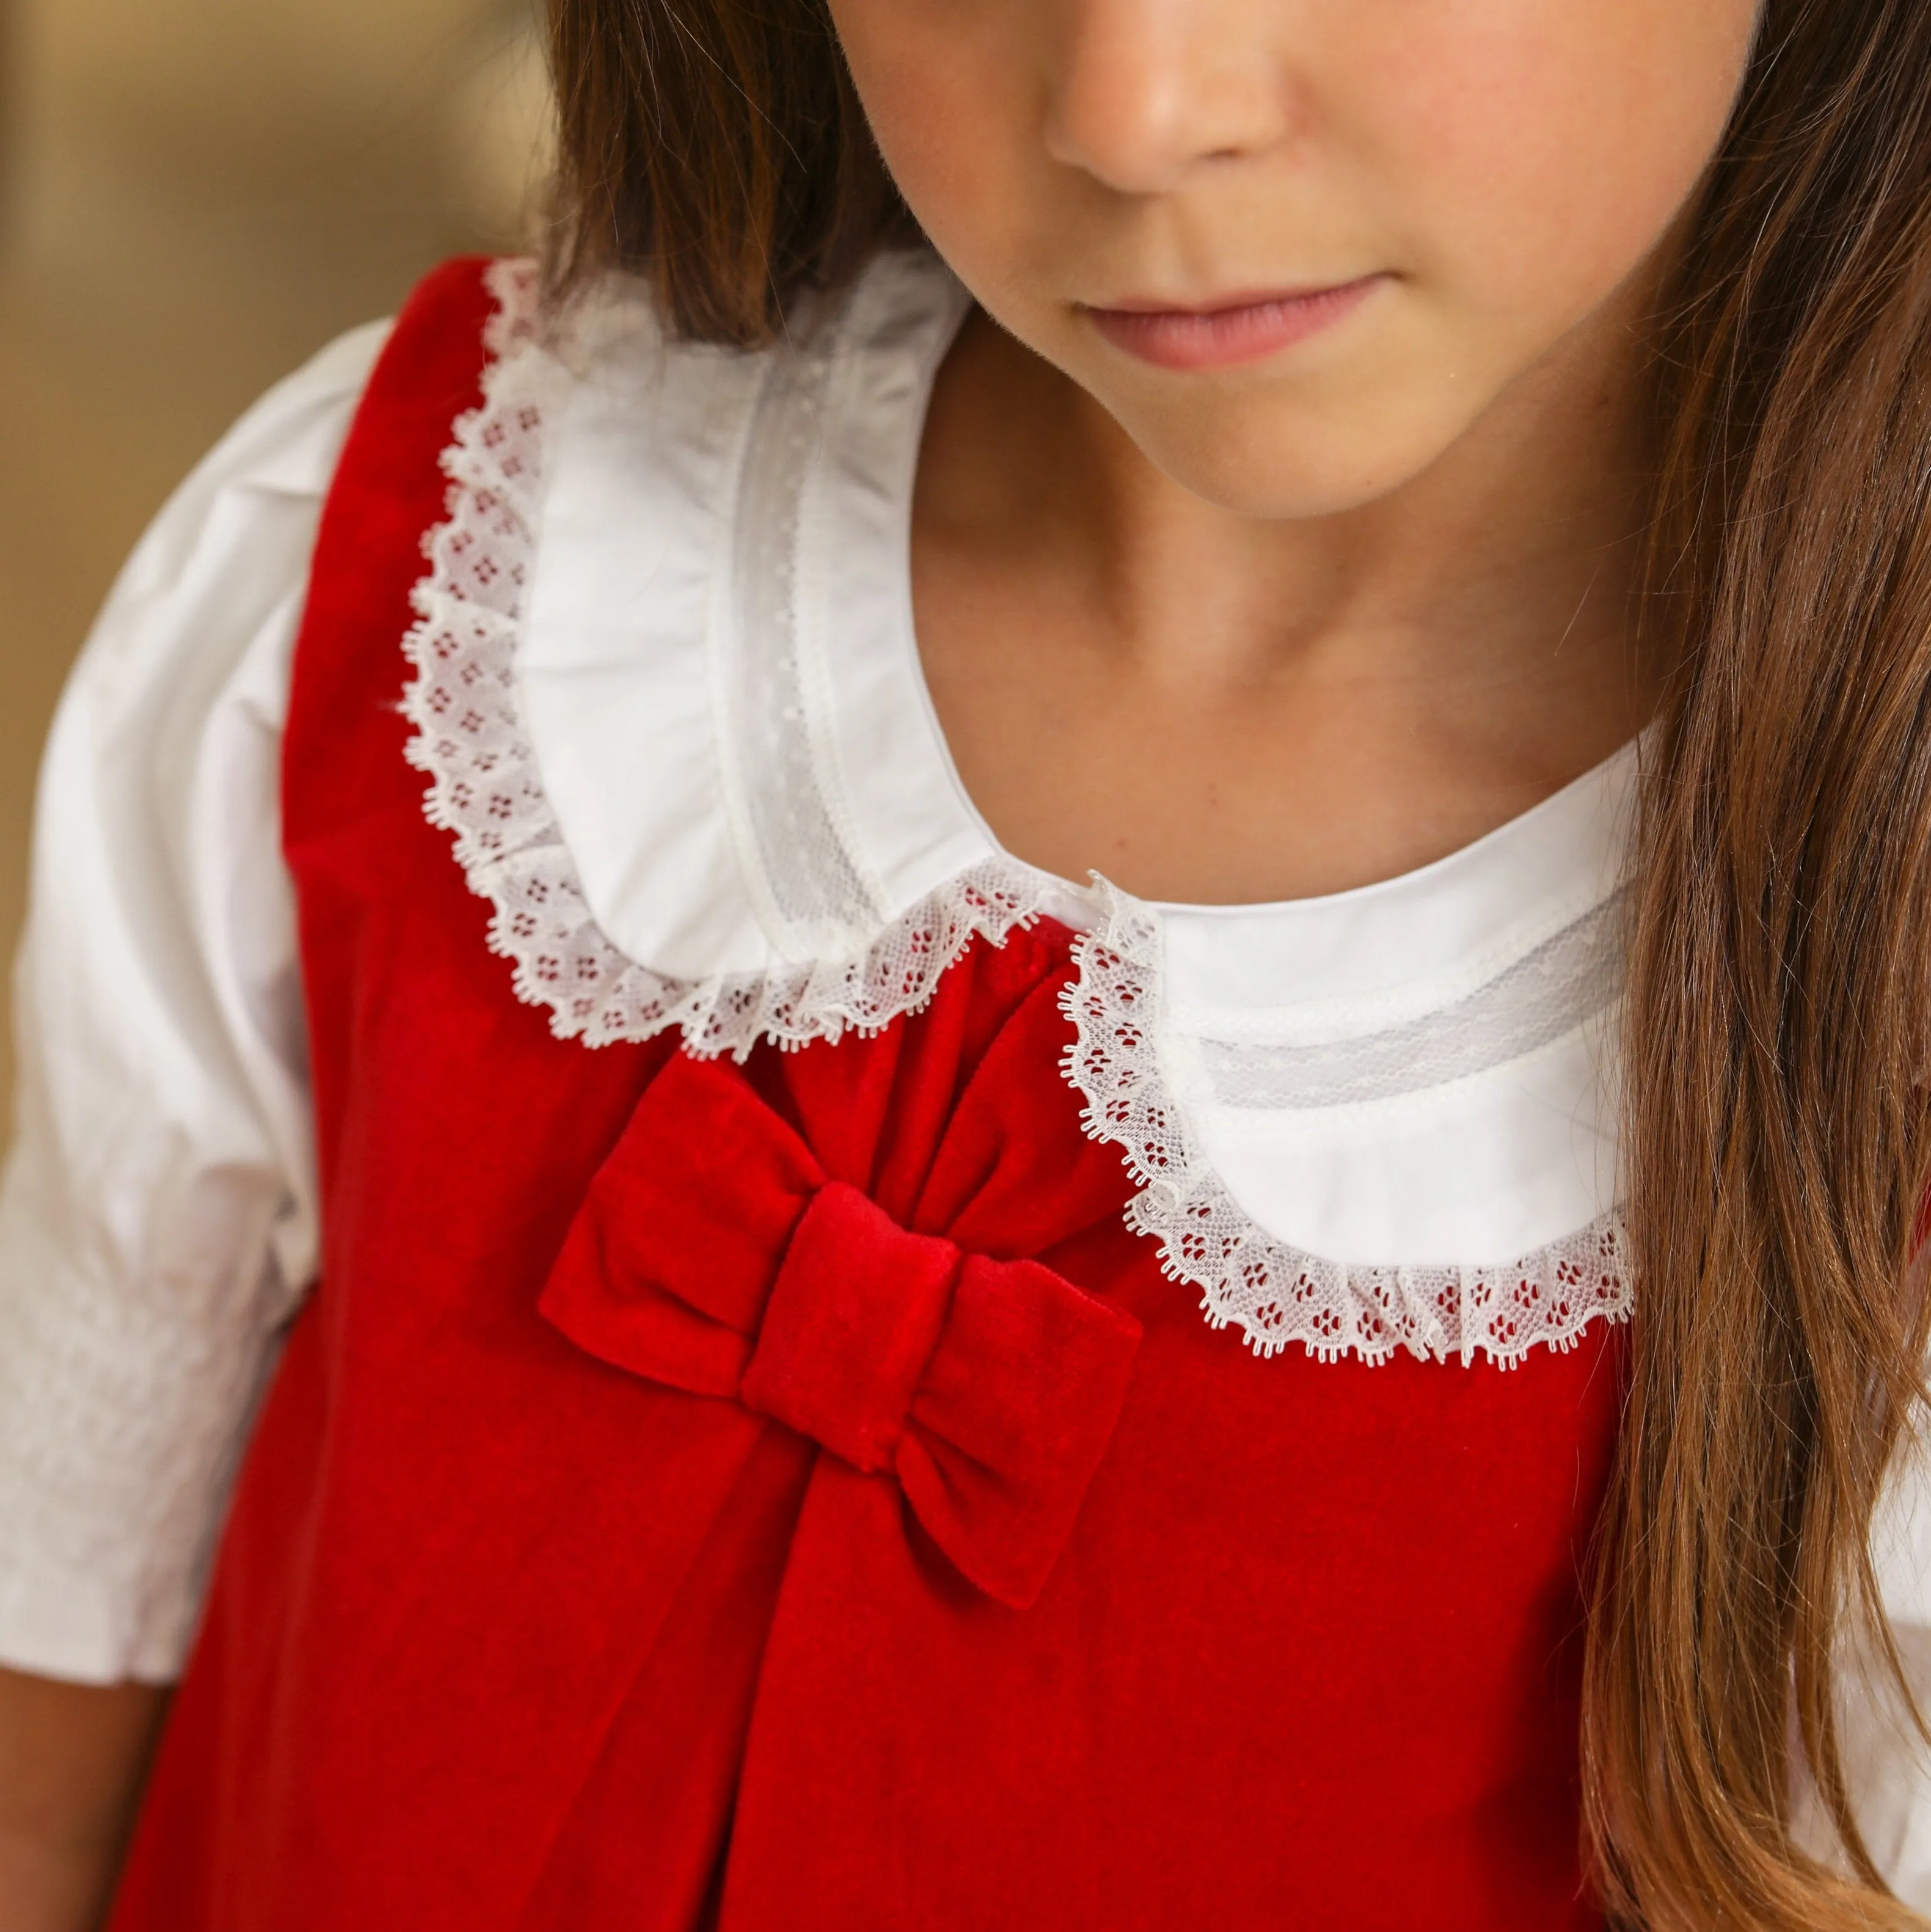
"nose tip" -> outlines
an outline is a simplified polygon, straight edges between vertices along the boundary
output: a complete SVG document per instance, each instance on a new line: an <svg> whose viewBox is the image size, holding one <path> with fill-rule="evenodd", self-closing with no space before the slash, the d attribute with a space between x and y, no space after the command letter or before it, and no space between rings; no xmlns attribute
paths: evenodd
<svg viewBox="0 0 1931 1932"><path fill-rule="evenodd" d="M1264 152L1285 136L1290 122L1283 88L1267 48L1237 45L1209 16L1219 11L1216 0L1089 0L1074 11L1048 104L1044 134L1047 151L1056 161L1081 170L1120 193L1151 195L1172 190L1198 166Z"/></svg>
<svg viewBox="0 0 1931 1932"><path fill-rule="evenodd" d="M1193 158L1176 94L1169 79L1151 74L1143 76L1109 76L1102 85L1084 75L1077 86L1063 90L1047 120L1046 145L1051 158L1125 194L1156 194L1171 188Z"/></svg>

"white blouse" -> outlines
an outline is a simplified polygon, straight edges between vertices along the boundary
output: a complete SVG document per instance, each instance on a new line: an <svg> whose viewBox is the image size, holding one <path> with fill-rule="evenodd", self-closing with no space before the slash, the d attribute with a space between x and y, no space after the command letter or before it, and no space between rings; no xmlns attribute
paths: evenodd
<svg viewBox="0 0 1931 1932"><path fill-rule="evenodd" d="M968 940L1046 913L1083 931L1066 1076L1139 1184L1129 1214L1214 1321L1261 1350L1513 1363L1629 1310L1618 1206L1614 1080L1621 886L1636 747L1461 853L1385 884L1309 901L1234 908L1153 904L1044 874L1003 853L961 786L928 700L913 637L907 563L911 490L925 398L966 298L929 257L901 254L877 264L836 325L802 350L751 356L664 344L640 298L619 290L553 338L535 330L528 274L506 268L484 407L454 434L454 500L397 665L433 818L451 830L517 990L586 1047L680 1027L694 1051L733 1052L883 1023L915 1004ZM383 330L346 337L258 405L184 486L131 559L76 669L49 746L19 995L19 1132L0 1201L0 1662L79 1681L168 1678L191 1641L209 1551L263 1374L316 1265L316 1191L291 892L278 849L278 759L294 638L321 501ZM1931 1902L1931 1789L1885 1714L1865 1706L1853 1730L1873 1846L1906 1894ZM1879 1541L1900 1640L1931 1684L1931 1518L1915 1473L1897 1483ZM491 587L524 581L520 614Z"/></svg>

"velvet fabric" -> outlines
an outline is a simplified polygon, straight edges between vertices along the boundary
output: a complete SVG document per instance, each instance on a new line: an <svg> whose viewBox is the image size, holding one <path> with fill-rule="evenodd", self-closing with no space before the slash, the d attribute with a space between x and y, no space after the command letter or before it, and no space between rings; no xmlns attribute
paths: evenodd
<svg viewBox="0 0 1931 1932"><path fill-rule="evenodd" d="M553 1038L513 986L404 756L400 644L453 418L476 400L488 303L473 262L433 277L406 311L361 410L323 520L286 748L286 846L299 890L325 1195L324 1273L292 1331L240 1478L203 1630L167 1732L113 1922L115 1932L654 1932L1282 1926L1456 1932L1595 1927L1578 1846L1579 1574L1603 1490L1619 1400L1613 1330L1521 1367L1258 1358L1214 1330L1120 1216L1129 1186L1114 1152L1088 1139L1062 1073L1071 935L1048 922L966 955L927 1009L877 1036L700 1064L669 1040L594 1052Z"/></svg>

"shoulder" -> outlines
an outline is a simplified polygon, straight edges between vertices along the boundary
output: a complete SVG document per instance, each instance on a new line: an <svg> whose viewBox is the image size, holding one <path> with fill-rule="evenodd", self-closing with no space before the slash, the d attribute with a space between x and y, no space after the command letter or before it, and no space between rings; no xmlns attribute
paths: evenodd
<svg viewBox="0 0 1931 1932"><path fill-rule="evenodd" d="M299 527L305 518L310 528L327 490L352 418L389 334L389 324L378 321L343 334L260 398L217 442L159 512L129 560L108 608L109 617L127 603L193 592L197 586L219 591L229 566L264 562L260 541L265 532L297 526L292 562L298 570L306 556ZM277 554L291 545L272 543Z"/></svg>
<svg viewBox="0 0 1931 1932"><path fill-rule="evenodd" d="M215 444L155 516L122 568L74 670L64 713L151 739L148 715L172 692L163 709L178 720L189 692L213 703L242 675L271 710L286 668L319 518L351 422L389 334L389 324L378 321L343 334L259 398Z"/></svg>

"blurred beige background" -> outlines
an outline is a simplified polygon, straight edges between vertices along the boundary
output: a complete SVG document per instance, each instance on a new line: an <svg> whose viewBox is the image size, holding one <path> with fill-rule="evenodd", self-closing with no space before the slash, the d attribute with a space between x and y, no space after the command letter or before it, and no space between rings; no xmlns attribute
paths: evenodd
<svg viewBox="0 0 1931 1932"><path fill-rule="evenodd" d="M540 164L544 86L524 0L0 0L0 953L11 960L21 915L31 800L39 746L65 669L123 556L174 483L254 395L344 328L391 310L417 276L449 253L516 244ZM10 1045L0 1045L0 1096L10 1090Z"/></svg>

